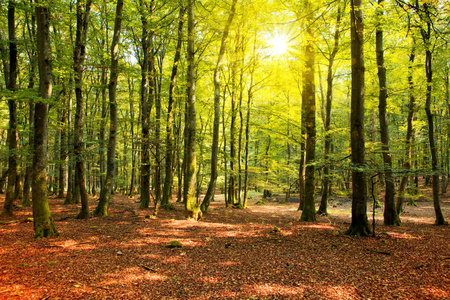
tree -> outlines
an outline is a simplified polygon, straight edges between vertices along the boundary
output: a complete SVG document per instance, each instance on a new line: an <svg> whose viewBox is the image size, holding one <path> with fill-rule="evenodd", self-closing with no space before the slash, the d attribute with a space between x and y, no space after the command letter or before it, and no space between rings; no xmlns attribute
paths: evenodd
<svg viewBox="0 0 450 300"><path fill-rule="evenodd" d="M378 70L379 88L379 113L380 131L382 147L383 159L384 163L385 195L384 224L389 225L400 225L401 223L395 207L395 189L394 180L392 172L392 157L390 151L390 143L386 109L387 107L387 97L388 99L387 86L386 69L384 59L383 36L383 29L381 24L384 7L384 0L378 0L378 6L376 11L378 22L376 26L376 50Z"/></svg>
<svg viewBox="0 0 450 300"><path fill-rule="evenodd" d="M107 158L107 171L105 183L101 190L99 202L94 213L95 215L106 216L108 212L109 203L115 175L115 161L116 147L117 125L117 96L116 94L118 77L119 47L119 41L121 29L122 19L123 0L117 0L115 22L113 35L113 39L111 45L111 65L109 89L110 120L110 127Z"/></svg>
<svg viewBox="0 0 450 300"><path fill-rule="evenodd" d="M227 22L223 31L219 53L214 71L214 113L213 136L211 155L211 174L208 189L201 205L202 212L207 212L210 203L214 198L215 189L217 180L218 151L219 145L220 114L220 96L221 98L220 89L221 85L220 78L221 66L226 47L229 30L235 14L237 0L233 0Z"/></svg>
<svg viewBox="0 0 450 300"><path fill-rule="evenodd" d="M180 62L183 39L184 16L186 8L181 5L178 20L177 42L172 69L169 91L168 108L166 128L166 150L165 173L165 178L163 192L163 196L161 205L164 207L169 205L169 201L172 197L173 175L173 169L175 161L175 154L173 144L173 123L174 115L173 117L175 95L176 81L178 71L178 67Z"/></svg>
<svg viewBox="0 0 450 300"><path fill-rule="evenodd" d="M413 120L415 112L415 100L414 91L413 74L412 65L415 59L415 40L413 40L413 43L410 55L409 54L408 77L408 84L409 100L407 122L407 128L405 140L405 147L406 153L405 162L403 166L406 172L409 172L411 168L412 148L413 132ZM401 179L398 190L398 195L396 205L397 214L400 214L402 211L402 206L406 187L408 180L408 174L405 174Z"/></svg>
<svg viewBox="0 0 450 300"><path fill-rule="evenodd" d="M33 218L35 238L50 237L59 235L53 222L48 202L47 189L47 171L46 173L47 162L48 128L47 130L48 118L48 104L46 101L51 98L53 81L52 75L51 58L51 47L49 27L50 21L50 9L42 3L38 3L35 8L37 23L37 45L39 73L39 94L42 99L35 104L34 148L33 163L32 189L33 207Z"/></svg>
<svg viewBox="0 0 450 300"><path fill-rule="evenodd" d="M332 141L332 137L330 132L331 128L331 117L333 94L333 67L335 59L339 49L339 40L341 31L340 27L341 23L342 11L345 10L346 0L344 4L344 10L339 6L336 18L336 22L334 36L334 46L330 55L328 58L327 86L325 110L325 117L324 124L325 136L324 155L325 165L323 169L322 197L320 205L317 214L328 215L327 209L329 192L330 181L330 177L329 154L331 149Z"/></svg>
<svg viewBox="0 0 450 300"><path fill-rule="evenodd" d="M85 184L85 166L84 161L85 159L83 154L84 150L83 132L84 122L84 109L82 88L84 65L86 50L86 43L89 20L89 16L92 0L87 0L85 5L84 12L82 6L83 0L77 0L77 22L75 46L73 55L74 61L75 84L76 106L75 125L74 123L75 141L74 150L76 158L76 174L78 186L77 187L80 195L82 208L80 212L76 217L80 219L88 218L90 216L88 202L88 197Z"/></svg>
<svg viewBox="0 0 450 300"><path fill-rule="evenodd" d="M305 172L305 195L302 213L300 220L303 221L315 221L315 204L314 200L315 192L315 169L314 162L315 156L316 126L315 115L316 111L315 106L315 78L314 74L315 70L314 66L315 64L314 41L312 23L312 15L310 12L306 19L306 43L304 51L305 63L305 69L303 72L303 87L302 100L305 104L304 120L304 124L306 128L306 155L305 163L306 167ZM310 2L306 0L305 7L305 11L311 12L312 11Z"/></svg>
<svg viewBox="0 0 450 300"><path fill-rule="evenodd" d="M141 71L141 128L142 132L141 143L141 168L140 172L141 180L140 188L141 194L141 200L140 209L148 208L150 201L150 113L151 107L148 99L154 95L149 95L153 92L151 90L149 94L149 84L151 77L149 80L149 73L153 71L153 70L150 64L150 57L152 49L151 45L152 39L148 30L148 23L146 18L144 1L140 0L139 3L139 9L142 25L142 37L141 41L142 53L142 57L140 61ZM154 1L151 1L150 9L152 14L154 9Z"/></svg>
<svg viewBox="0 0 450 300"><path fill-rule="evenodd" d="M8 100L9 114L8 143L8 179L5 200L1 215L0 216L9 217L13 215L13 205L15 198L15 186L17 174L17 103L13 96L16 90L18 69L17 50L17 44L15 26L15 12L16 2L13 0L8 1L8 26L9 48L9 73L7 77L5 75L8 90L11 90L11 95Z"/></svg>
<svg viewBox="0 0 450 300"><path fill-rule="evenodd" d="M353 191L352 200L352 221L350 227L346 232L348 234L366 236L371 232L367 216L367 195L365 167L365 151L364 128L364 101L365 95L364 60L363 43L364 45L363 34L363 15L362 0L353 0L351 3L351 132L351 150L352 174Z"/></svg>
<svg viewBox="0 0 450 300"><path fill-rule="evenodd" d="M425 69L427 82L425 110L428 123L428 136L431 155L431 162L433 174L432 177L433 178L432 185L433 201L436 217L435 225L443 225L448 223L445 220L440 206L439 193L439 173L438 156L436 146L434 131L433 115L431 111L432 90L433 80L432 57L432 48L431 41L432 25L431 16L432 14L430 5L426 2L422 4L425 24L426 27L420 29L425 48L426 57L425 64Z"/></svg>
<svg viewBox="0 0 450 300"><path fill-rule="evenodd" d="M194 10L195 0L188 0L187 12L188 18L188 31L187 54L187 93L185 129L186 133L185 148L185 160L184 191L185 214L188 219L197 220L201 218L202 214L196 195L196 177L197 173L196 150L196 111L195 104L196 100L195 93L195 82L196 84L195 73L195 19Z"/></svg>

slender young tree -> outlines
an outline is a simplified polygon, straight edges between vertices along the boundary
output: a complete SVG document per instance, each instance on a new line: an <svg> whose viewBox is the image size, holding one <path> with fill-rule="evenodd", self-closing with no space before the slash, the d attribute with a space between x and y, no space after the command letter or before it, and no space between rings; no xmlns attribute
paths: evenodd
<svg viewBox="0 0 450 300"><path fill-rule="evenodd" d="M35 108L34 145L33 164L32 187L33 209L33 218L35 238L50 237L59 235L53 222L48 202L47 189L47 157L48 135L47 125L48 121L48 101L51 97L53 80L52 76L51 57L51 47L49 27L50 21L50 13L49 8L43 3L38 3L35 8L37 20L37 44L39 75L39 94L42 100L36 102Z"/></svg>
<svg viewBox="0 0 450 300"><path fill-rule="evenodd" d="M108 216L108 210L115 174L115 158L116 150L117 128L117 95L116 91L119 72L118 73L119 53L119 43L122 19L123 0L117 0L116 9L115 25L114 26L113 39L111 45L111 64L109 88L110 123L110 127L107 158L107 171L105 183L101 190L99 202L94 213L95 215L104 216Z"/></svg>
<svg viewBox="0 0 450 300"><path fill-rule="evenodd" d="M363 33L363 11L362 0L352 0L351 3L351 95L351 129L350 127L351 143L352 181L353 185L352 206L352 221L350 227L346 232L348 234L366 236L371 233L370 227L367 216L367 193L365 167L365 150L364 127L364 109L365 87L363 44L364 46Z"/></svg>
<svg viewBox="0 0 450 300"><path fill-rule="evenodd" d="M165 169L165 178L163 190L163 195L161 205L163 207L167 207L172 197L173 177L173 172L175 153L173 143L173 116L176 81L179 63L180 63L183 38L184 16L186 10L185 6L181 6L178 18L178 23L177 42L172 69L169 91L168 108L166 130L166 146Z"/></svg>
<svg viewBox="0 0 450 300"><path fill-rule="evenodd" d="M333 95L333 82L334 78L333 73L333 67L336 56L339 50L339 41L341 29L340 28L341 22L342 12L345 8L346 1L344 1L344 9L338 8L336 19L336 23L334 37L334 46L332 51L328 59L327 86L324 128L325 130L325 136L324 155L325 165L323 171L323 182L321 202L318 210L316 214L326 215L328 214L327 210L328 202L329 191L330 181L330 176L329 155L331 148L332 141L332 137L330 132L331 128L331 115Z"/></svg>
<svg viewBox="0 0 450 300"><path fill-rule="evenodd" d="M17 105L16 100L12 97L8 98L9 116L8 141L8 179L4 205L0 216L7 217L13 216L13 205L15 198L15 186L17 174ZM16 90L18 69L17 50L17 44L15 22L15 12L16 2L13 0L8 1L8 26L9 48L9 75L6 81L8 90L10 90L13 94Z"/></svg>
<svg viewBox="0 0 450 300"><path fill-rule="evenodd" d="M387 116L387 100L388 96L387 89L387 82L386 69L384 59L383 34L383 27L382 20L384 9L384 0L378 0L378 5L376 11L377 18L376 33L376 53L378 70L379 88L379 111L380 133L384 166L385 196L384 221L385 225L393 225L397 226L401 224L399 217L395 208L395 188L392 170L392 157L390 151L390 143Z"/></svg>
<svg viewBox="0 0 450 300"><path fill-rule="evenodd" d="M439 177L438 170L439 168L434 129L433 113L431 111L433 77L432 60L432 48L431 41L432 27L431 16L432 14L430 4L426 2L423 5L423 12L425 16L425 24L426 28L421 28L421 33L425 47L426 60L425 61L425 69L427 81L425 109L428 123L428 136L431 155L431 161L433 174L432 177L432 186L433 200L436 218L435 222L437 226L447 224L445 220L440 206L439 193Z"/></svg>
<svg viewBox="0 0 450 300"><path fill-rule="evenodd" d="M408 108L407 125L407 129L405 141L405 150L406 154L405 161L403 167L407 173L411 168L412 150L413 128L413 122L415 111L415 98L414 93L413 70L413 65L415 58L415 40L413 40L413 44L409 58L408 73L408 83L409 101ZM396 205L396 209L398 215L402 212L402 206L405 196L405 190L407 185L409 174L405 174L401 179L398 190L398 195Z"/></svg>
<svg viewBox="0 0 450 300"><path fill-rule="evenodd" d="M78 190L80 194L82 208L76 218L82 219L90 217L88 202L88 196L85 183L85 169L84 146L83 136L84 120L84 103L82 89L84 65L86 50L87 31L88 31L90 9L91 9L92 0L86 0L85 6L83 10L83 0L77 0L77 10L76 8L77 20L76 37L74 51L73 55L74 59L75 86L76 104L76 111L74 128L75 138L74 150L76 158L76 174L78 186Z"/></svg>
<svg viewBox="0 0 450 300"><path fill-rule="evenodd" d="M223 33L220 47L215 69L214 70L214 113L213 136L211 154L211 173L207 191L201 205L202 212L207 212L210 203L214 198L214 196L217 179L218 150L219 144L220 115L220 86L221 88L220 75L222 62L226 47L229 30L235 15L236 6L237 0L233 0L230 11Z"/></svg>

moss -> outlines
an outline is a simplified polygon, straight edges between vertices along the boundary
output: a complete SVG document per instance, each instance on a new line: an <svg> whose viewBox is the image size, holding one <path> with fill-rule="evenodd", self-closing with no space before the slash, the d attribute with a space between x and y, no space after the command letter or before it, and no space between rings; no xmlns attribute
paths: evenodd
<svg viewBox="0 0 450 300"><path fill-rule="evenodd" d="M264 201L260 200L256 202L255 205L264 205L267 203Z"/></svg>
<svg viewBox="0 0 450 300"><path fill-rule="evenodd" d="M182 243L176 240L172 241L171 241L167 243L166 243L165 247L168 248L182 248Z"/></svg>

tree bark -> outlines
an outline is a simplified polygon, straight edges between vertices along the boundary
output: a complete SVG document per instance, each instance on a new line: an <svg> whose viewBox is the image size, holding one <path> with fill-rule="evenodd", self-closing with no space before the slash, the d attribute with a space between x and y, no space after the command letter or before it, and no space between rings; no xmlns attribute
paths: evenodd
<svg viewBox="0 0 450 300"><path fill-rule="evenodd" d="M187 62L188 66L187 75L187 103L186 107L187 111L186 129L186 145L185 149L186 153L185 157L186 161L185 165L184 188L185 216L189 219L197 220L201 218L202 214L199 204L196 197L196 177L197 173L196 154L196 112L195 105L196 101L195 92L195 85L196 81L195 76L195 31L194 33L195 21L194 10L195 0L188 0L187 12L188 16L188 32L187 55Z"/></svg>
<svg viewBox="0 0 450 300"><path fill-rule="evenodd" d="M351 158L353 170L352 173L353 190L352 201L352 221L350 227L345 233L352 235L368 236L371 232L367 216L367 195L365 167L365 150L364 127L364 107L365 89L363 43L363 13L362 0L351 0L351 62L352 66L351 87L352 91L351 96Z"/></svg>
<svg viewBox="0 0 450 300"><path fill-rule="evenodd" d="M15 187L17 172L17 102L12 97L8 99L9 115L8 144L8 167L9 169L7 186L4 205L0 216L7 217L13 216L13 208L15 197ZM9 66L10 68L7 89L14 93L16 90L16 84L18 71L17 48L17 44L15 26L15 12L16 2L13 0L9 0L8 5L8 26L9 48Z"/></svg>
<svg viewBox="0 0 450 300"><path fill-rule="evenodd" d="M105 183L101 190L99 201L94 214L100 216L107 216L113 183L115 175L115 160L117 131L117 98L116 91L119 72L118 73L119 53L119 43L121 28L122 18L123 0L117 0L115 21L112 44L111 45L111 66L109 88L110 123L110 127L107 158L107 171Z"/></svg>
<svg viewBox="0 0 450 300"><path fill-rule="evenodd" d="M179 13L178 20L178 35L176 49L172 68L171 79L169 89L168 109L166 129L166 147L165 170L165 178L161 206L165 207L169 205L169 201L172 199L173 177L174 160L175 156L173 141L173 118L174 98L178 68L181 57L183 38L184 16L186 8L182 6Z"/></svg>
<svg viewBox="0 0 450 300"><path fill-rule="evenodd" d="M432 53L430 48L431 28L432 25L430 19L431 15L428 4L424 3L423 5L424 11L427 17L426 29L422 28L421 31L426 50L426 55L425 68L427 80L426 99L425 109L428 122L428 134L431 156L432 172L433 170L432 181L432 186L433 202L436 216L435 225L443 225L448 223L445 220L440 206L439 193L439 188L438 159L434 134L434 130L433 115L431 111L432 89L433 82L432 63Z"/></svg>
<svg viewBox="0 0 450 300"><path fill-rule="evenodd" d="M378 6L376 12L378 22L376 26L376 53L378 70L379 88L379 111L380 133L382 148L382 152L384 165L385 193L384 222L385 225L393 225L397 226L401 225L399 217L395 208L395 188L392 170L392 157L390 151L390 143L387 116L387 100L388 96L387 89L387 83L386 68L384 64L383 32L381 23L384 9L383 6L384 0L378 0Z"/></svg>
<svg viewBox="0 0 450 300"><path fill-rule="evenodd" d="M141 181L140 186L141 200L140 209L148 208L150 201L150 140L149 130L150 128L150 120L148 104L148 83L149 61L149 48L148 23L144 11L144 0L139 0L139 7L141 16L142 28L142 38L141 42L142 50L142 58L140 62L141 68L141 125L142 134L141 143L141 167L140 171Z"/></svg>
<svg viewBox="0 0 450 300"><path fill-rule="evenodd" d="M406 154L405 159L405 163L402 165L406 172L409 172L411 169L412 150L413 128L413 122L415 111L415 98L414 93L413 70L413 65L415 58L415 44L413 44L409 60L408 73L408 82L409 100L407 122L407 129L405 141ZM402 203L403 205L405 191L408 180L409 175L410 174L406 173L401 179L398 191L398 195L396 205L396 209L398 215L402 212Z"/></svg>
<svg viewBox="0 0 450 300"><path fill-rule="evenodd" d="M314 40L312 28L312 16L310 13L307 22L306 34L305 57L305 69L303 72L303 88L302 99L305 103L305 121L304 123L306 127L306 157L305 162L306 166L305 173L305 199L301 216L300 221L315 221L315 168L314 164L315 156L316 128L315 115L316 111L315 104L315 78L314 74L315 68ZM311 12L311 4L308 0L305 5L306 11Z"/></svg>
<svg viewBox="0 0 450 300"><path fill-rule="evenodd" d="M50 237L59 235L52 219L48 202L47 189L47 174L46 170L47 164L47 155L48 133L47 127L48 117L48 103L39 100L35 105L34 149L33 162L32 190L33 204L33 217L35 238ZM41 98L46 99L50 99L52 94L52 87L53 81L52 77L51 56L51 48L49 27L50 19L50 12L48 7L38 3L35 9L37 20L37 40L39 75L40 80L39 87L39 93Z"/></svg>
<svg viewBox="0 0 450 300"><path fill-rule="evenodd" d="M76 181L82 206L77 218L82 219L90 217L88 202L88 198L85 181L85 167L83 134L84 128L84 108L82 91L83 75L86 47L86 43L89 20L89 16L92 0L87 0L85 6L83 13L82 0L77 0L77 20L76 37L74 51L74 62L75 84L76 106L76 111L74 128L75 138L74 151L76 159Z"/></svg>

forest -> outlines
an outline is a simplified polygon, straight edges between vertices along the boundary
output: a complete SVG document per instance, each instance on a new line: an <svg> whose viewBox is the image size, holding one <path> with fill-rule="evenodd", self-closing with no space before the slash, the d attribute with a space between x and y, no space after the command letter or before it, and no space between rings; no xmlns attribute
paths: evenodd
<svg viewBox="0 0 450 300"><path fill-rule="evenodd" d="M231 299L352 299L450 299L448 231L450 167L450 4L443 0L282 0L5 0L0 3L0 238L1 272L11 275L0 281L0 297L74 298ZM69 281L70 291L62 288L64 277ZM32 284L19 283L18 278L27 278Z"/></svg>

